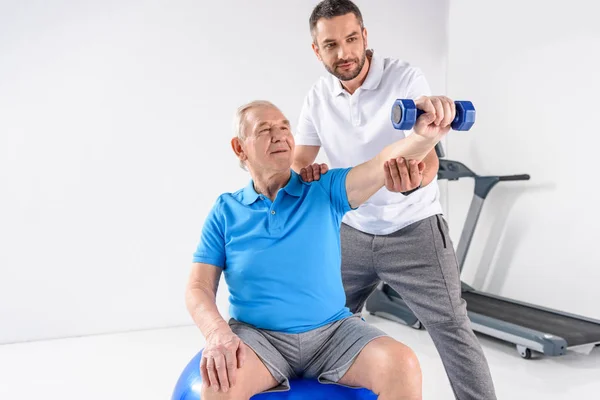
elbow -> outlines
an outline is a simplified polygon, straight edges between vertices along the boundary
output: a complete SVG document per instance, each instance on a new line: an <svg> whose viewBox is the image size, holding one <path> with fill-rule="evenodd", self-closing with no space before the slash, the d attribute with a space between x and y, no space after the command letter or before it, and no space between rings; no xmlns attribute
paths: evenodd
<svg viewBox="0 0 600 400"><path fill-rule="evenodd" d="M188 284L185 290L185 304L187 309L189 313L193 316L197 313L199 309L204 309L210 305L208 304L216 304L216 290L212 290L206 287L198 282L192 282Z"/></svg>

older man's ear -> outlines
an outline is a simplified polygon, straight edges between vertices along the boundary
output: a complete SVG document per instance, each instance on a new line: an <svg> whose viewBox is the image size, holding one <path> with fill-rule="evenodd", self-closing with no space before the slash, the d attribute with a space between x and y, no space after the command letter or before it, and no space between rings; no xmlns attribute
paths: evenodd
<svg viewBox="0 0 600 400"><path fill-rule="evenodd" d="M303 181L307 182L318 181L320 178L321 174L324 174L328 172L328 168L327 164L323 163L321 164L317 163L313 163L313 164L301 169L300 171L300 175Z"/></svg>
<svg viewBox="0 0 600 400"><path fill-rule="evenodd" d="M231 139L231 146L234 152L242 162L246 159L246 156L240 141L239 138L235 137Z"/></svg>

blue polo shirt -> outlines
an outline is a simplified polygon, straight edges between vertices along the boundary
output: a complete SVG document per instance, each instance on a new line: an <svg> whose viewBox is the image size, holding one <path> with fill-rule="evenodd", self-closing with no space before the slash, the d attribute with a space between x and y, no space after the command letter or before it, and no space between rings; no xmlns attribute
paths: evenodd
<svg viewBox="0 0 600 400"><path fill-rule="evenodd" d="M302 333L351 315L345 304L346 300L341 277L341 258L340 227L343 215L351 210L347 197L345 183L350 168L330 170L317 181L306 183L292 169L289 182L278 192L274 201L255 192L252 180L245 188L233 193L225 193L218 197L205 221L199 243L193 257L193 262L210 264L223 269L230 294L230 316L259 328L290 333Z"/></svg>

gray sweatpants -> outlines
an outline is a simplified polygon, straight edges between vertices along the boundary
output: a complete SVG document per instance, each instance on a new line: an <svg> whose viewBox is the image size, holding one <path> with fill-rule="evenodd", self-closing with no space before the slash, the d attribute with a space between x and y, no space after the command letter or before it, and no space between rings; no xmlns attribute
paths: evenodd
<svg viewBox="0 0 600 400"><path fill-rule="evenodd" d="M388 235L372 235L357 230L345 224L341 227L342 257L342 276L347 298L347 305L353 313L360 312L367 299L381 280L396 290L430 334L442 360L456 398L460 400L474 399L479 400L496 399L495 392L489 368L478 339L473 332L466 311L466 303L462 298L458 263L445 219L440 215L435 215Z"/></svg>

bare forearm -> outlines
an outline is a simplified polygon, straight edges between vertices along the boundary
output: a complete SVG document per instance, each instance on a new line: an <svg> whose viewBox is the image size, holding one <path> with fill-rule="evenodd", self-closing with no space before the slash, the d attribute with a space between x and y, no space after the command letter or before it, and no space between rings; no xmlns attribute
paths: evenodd
<svg viewBox="0 0 600 400"><path fill-rule="evenodd" d="M405 138L397 141L387 146L376 156L378 164L382 167L385 162L393 158L402 157L407 160L414 160L419 162L426 158L435 147L442 136L429 138L417 134L413 134Z"/></svg>
<svg viewBox="0 0 600 400"><path fill-rule="evenodd" d="M314 162L320 150L320 146L298 145L295 150L294 159L291 168L297 173L299 173L301 169L306 167Z"/></svg>
<svg viewBox="0 0 600 400"><path fill-rule="evenodd" d="M220 313L217 308L215 294L213 290L198 286L192 286L187 289L186 294L186 306L194 322L201 331L204 337L208 337L212 333L220 329L229 329L229 326Z"/></svg>
<svg viewBox="0 0 600 400"><path fill-rule="evenodd" d="M415 160L419 162L425 158L432 150L441 137L426 138L416 134L414 134L391 144L386 147L374 158L352 169L348 175L346 185L348 198L351 206L356 207L363 203L382 187L385 183L384 163L389 160L395 158L402 157L408 160Z"/></svg>
<svg viewBox="0 0 600 400"><path fill-rule="evenodd" d="M424 160L425 164L425 168L423 172L423 177L421 185L425 186L432 182L437 175L439 168L439 160L434 148L427 156Z"/></svg>

